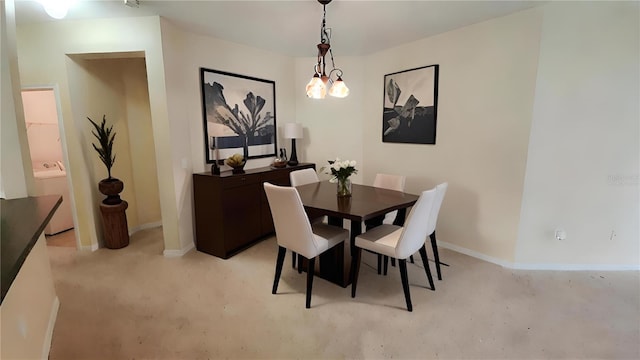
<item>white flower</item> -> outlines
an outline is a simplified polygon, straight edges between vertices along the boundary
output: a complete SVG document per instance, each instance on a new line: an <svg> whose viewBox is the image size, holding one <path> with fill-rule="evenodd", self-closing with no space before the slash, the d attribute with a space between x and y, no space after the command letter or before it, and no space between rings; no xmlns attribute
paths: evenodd
<svg viewBox="0 0 640 360"><path fill-rule="evenodd" d="M339 162L334 162L331 166L333 169L337 171L338 170L342 167L341 166Z"/></svg>
<svg viewBox="0 0 640 360"><path fill-rule="evenodd" d="M349 166L354 167L356 166L356 162L357 161L353 160L349 162Z"/></svg>

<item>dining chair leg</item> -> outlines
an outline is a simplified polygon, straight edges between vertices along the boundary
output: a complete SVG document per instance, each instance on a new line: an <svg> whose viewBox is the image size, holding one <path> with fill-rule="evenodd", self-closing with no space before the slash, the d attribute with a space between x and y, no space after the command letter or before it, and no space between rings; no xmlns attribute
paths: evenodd
<svg viewBox="0 0 640 360"><path fill-rule="evenodd" d="M438 280L442 280L441 273L440 263L439 258L438 250L437 248L436 235L435 231L430 235L431 243L434 255L434 261L435 261Z"/></svg>
<svg viewBox="0 0 640 360"><path fill-rule="evenodd" d="M275 276L272 290L272 294L276 294L278 286L284 260L286 253L286 248L279 246L279 249L277 258Z"/></svg>
<svg viewBox="0 0 640 360"><path fill-rule="evenodd" d="M298 273L301 274L302 272L302 263L303 265L302 255L299 254L297 255L298 259Z"/></svg>
<svg viewBox="0 0 640 360"><path fill-rule="evenodd" d="M362 249L357 247L355 251L355 253L352 260L351 269L351 278L352 282L351 297L354 298L356 294L357 283L358 279L359 272L361 259Z"/></svg>
<svg viewBox="0 0 640 360"><path fill-rule="evenodd" d="M413 265L415 263L414 260L413 255L411 255L410 257L410 261Z"/></svg>
<svg viewBox="0 0 640 360"><path fill-rule="evenodd" d="M423 245L419 251L422 259L423 265L424 266L431 289L435 291L435 287L431 273L429 264L428 259L426 253L426 248L424 244Z"/></svg>
<svg viewBox="0 0 640 360"><path fill-rule="evenodd" d="M384 256L384 268L383 272L384 276L386 276L388 271L388 266L389 258L388 256ZM392 260L393 262L393 259Z"/></svg>
<svg viewBox="0 0 640 360"><path fill-rule="evenodd" d="M292 251L292 268L295 268L296 266L296 261L297 253L294 251Z"/></svg>
<svg viewBox="0 0 640 360"><path fill-rule="evenodd" d="M391 258L391 266L395 267L396 266L395 262L395 258Z"/></svg>
<svg viewBox="0 0 640 360"><path fill-rule="evenodd" d="M382 255L378 254L377 257L377 271L378 275L380 275L382 270Z"/></svg>
<svg viewBox="0 0 640 360"><path fill-rule="evenodd" d="M311 300L311 295L314 275L315 263L315 257L311 259L308 259L307 276L307 280L306 301L306 309L310 308Z"/></svg>
<svg viewBox="0 0 640 360"><path fill-rule="evenodd" d="M412 305L411 301L410 294L408 279L406 263L406 259L398 259L398 261L404 293L408 312L412 312Z"/></svg>

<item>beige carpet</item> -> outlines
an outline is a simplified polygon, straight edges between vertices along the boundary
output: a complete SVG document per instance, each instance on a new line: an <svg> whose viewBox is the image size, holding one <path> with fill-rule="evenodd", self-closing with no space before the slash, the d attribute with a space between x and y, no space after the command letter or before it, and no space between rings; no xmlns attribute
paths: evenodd
<svg viewBox="0 0 640 360"><path fill-rule="evenodd" d="M324 358L377 358L420 359L431 358L540 359L597 358L640 359L640 278L638 272L555 272L513 271L444 249L440 257L452 266L443 270L444 280L436 283L436 292L425 289L427 281L420 263L408 266L414 310L412 314L406 311L398 269L390 267L389 277L378 276L374 270L375 258L369 254L364 257L357 297L351 300L349 288L340 288L319 278L315 278L311 309L304 308L306 274L300 275L291 268L288 253L278 295L271 294L276 254L275 238L268 239L228 260L223 260L194 250L180 258L163 258L162 229L152 229L137 233L127 248L116 250L101 249L91 254L61 247L49 247L56 287L61 304L53 336L50 359L105 359Z"/></svg>
<svg viewBox="0 0 640 360"><path fill-rule="evenodd" d="M76 248L75 232L73 228L54 235L45 235L47 246L68 247Z"/></svg>

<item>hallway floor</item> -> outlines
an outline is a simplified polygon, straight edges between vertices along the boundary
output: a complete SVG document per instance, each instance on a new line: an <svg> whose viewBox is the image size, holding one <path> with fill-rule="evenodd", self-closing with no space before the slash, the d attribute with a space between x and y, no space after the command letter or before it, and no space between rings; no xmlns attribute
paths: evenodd
<svg viewBox="0 0 640 360"><path fill-rule="evenodd" d="M436 281L436 292L426 289L427 280L420 263L408 266L414 312L406 312L398 269L391 267L387 277L376 275L374 256L364 255L356 299L350 298L350 288L342 288L315 277L311 309L304 309L306 277L291 268L288 253L277 296L271 294L277 248L275 238L270 238L225 261L194 250L179 258L163 258L162 228L136 232L127 248L117 250L101 249L95 252L79 252L72 248L49 247L57 294L61 303L53 336L50 359L134 359L293 358L512 359L640 359L640 274L636 272L592 272L514 271L444 249L440 257L452 266L443 268L443 281Z"/></svg>
<svg viewBox="0 0 640 360"><path fill-rule="evenodd" d="M75 233L75 231L73 228L54 235L45 235L46 241L47 246L66 247L77 248Z"/></svg>

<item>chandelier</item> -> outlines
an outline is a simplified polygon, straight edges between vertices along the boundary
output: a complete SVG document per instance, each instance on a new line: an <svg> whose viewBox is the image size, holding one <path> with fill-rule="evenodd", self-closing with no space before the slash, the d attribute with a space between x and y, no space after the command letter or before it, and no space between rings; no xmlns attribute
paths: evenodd
<svg viewBox="0 0 640 360"><path fill-rule="evenodd" d="M341 69L335 67L334 59L330 45L331 29L326 27L326 6L333 0L318 0L319 3L323 5L323 15L320 32L320 42L317 46L318 50L318 60L314 67L314 74L311 80L306 87L307 96L314 99L321 99L325 98L327 91L327 86L329 95L334 97L343 98L349 95L349 90L342 79L343 73ZM331 69L328 75L326 73L326 62L325 57L328 52L331 59ZM336 80L331 79L334 75Z"/></svg>

